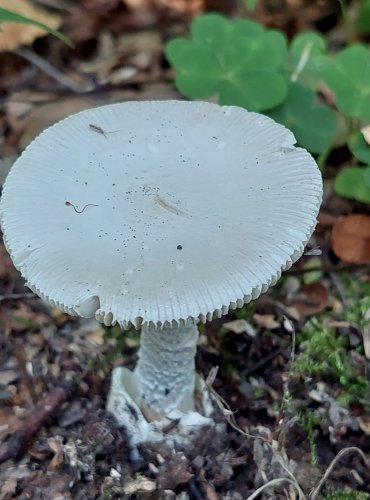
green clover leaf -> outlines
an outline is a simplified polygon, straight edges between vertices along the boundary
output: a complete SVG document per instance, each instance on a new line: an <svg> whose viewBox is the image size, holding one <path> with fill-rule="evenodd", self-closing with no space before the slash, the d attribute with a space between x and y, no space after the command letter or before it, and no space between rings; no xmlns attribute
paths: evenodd
<svg viewBox="0 0 370 500"><path fill-rule="evenodd" d="M348 143L348 146L353 155L359 160L365 163L370 165L370 146L365 140L361 131L359 131L351 137Z"/></svg>
<svg viewBox="0 0 370 500"><path fill-rule="evenodd" d="M340 171L335 180L334 187L337 194L348 198L352 198L358 201L366 203L370 202L370 167L365 168L361 167L346 167Z"/></svg>
<svg viewBox="0 0 370 500"><path fill-rule="evenodd" d="M231 21L217 14L200 15L193 23L191 29L191 38L178 38L169 42L166 47L166 56L176 71L175 83L183 94L191 98L204 98L218 93L220 104L239 105L253 111L263 111L279 104L286 98L287 84L279 70L285 60L287 52L287 43L283 34L272 30L266 30L259 24L247 19Z"/></svg>
<svg viewBox="0 0 370 500"><path fill-rule="evenodd" d="M370 0L363 0L360 4L359 9L357 20L357 28L359 32L359 34L366 34L370 33Z"/></svg>
<svg viewBox="0 0 370 500"><path fill-rule="evenodd" d="M299 144L313 153L324 153L329 149L333 141L337 127L337 115L332 109L325 105L318 102L314 91L298 83L291 82L289 87L287 99L279 106L268 113L271 117L293 131Z"/></svg>
<svg viewBox="0 0 370 500"><path fill-rule="evenodd" d="M309 32L300 33L292 40L289 51L288 63L292 81L300 82L315 89L319 80L321 79L320 69L317 64L317 56L325 53L327 49L326 39L317 33L307 31Z"/></svg>
<svg viewBox="0 0 370 500"><path fill-rule="evenodd" d="M334 59L327 56L321 56L320 61L320 68L325 82L334 93L336 105L341 111L349 116L366 120L370 120L370 51L368 47L360 44L354 44L340 51Z"/></svg>

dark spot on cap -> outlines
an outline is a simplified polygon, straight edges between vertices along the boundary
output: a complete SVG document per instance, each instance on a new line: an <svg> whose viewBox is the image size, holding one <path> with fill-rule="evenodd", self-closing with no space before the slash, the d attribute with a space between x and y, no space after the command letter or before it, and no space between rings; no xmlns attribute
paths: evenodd
<svg viewBox="0 0 370 500"><path fill-rule="evenodd" d="M182 250L183 246L182 248L182 245L178 244L180 245L177 245L177 250Z"/></svg>

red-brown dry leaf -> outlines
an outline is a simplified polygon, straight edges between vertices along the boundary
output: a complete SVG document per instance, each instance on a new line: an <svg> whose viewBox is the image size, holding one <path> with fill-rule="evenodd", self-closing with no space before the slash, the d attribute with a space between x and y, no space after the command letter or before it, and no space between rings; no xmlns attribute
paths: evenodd
<svg viewBox="0 0 370 500"><path fill-rule="evenodd" d="M200 13L204 8L204 0L123 0L126 5L135 10L146 10L144 11L158 10L160 11L167 10L177 15L182 15L187 14L192 17Z"/></svg>
<svg viewBox="0 0 370 500"><path fill-rule="evenodd" d="M299 311L301 315L309 315L316 314L322 311L327 307L328 303L328 290L320 283L313 283L311 284L303 285L298 292L296 296L294 296L292 305Z"/></svg>
<svg viewBox="0 0 370 500"><path fill-rule="evenodd" d="M339 258L345 262L358 264L369 263L370 261L370 216L362 214L352 214L337 220L332 231L332 249Z"/></svg>

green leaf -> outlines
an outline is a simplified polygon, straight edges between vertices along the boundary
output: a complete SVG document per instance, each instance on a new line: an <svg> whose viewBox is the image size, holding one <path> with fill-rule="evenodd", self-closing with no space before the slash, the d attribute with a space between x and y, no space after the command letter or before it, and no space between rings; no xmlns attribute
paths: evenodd
<svg viewBox="0 0 370 500"><path fill-rule="evenodd" d="M220 103L239 105L255 111L262 111L278 105L285 99L288 85L278 70L286 58L287 50L286 38L280 33L270 30L266 30L259 24L254 21L244 19L232 21L218 14L206 14L197 18L191 26L191 39L178 38L169 42L166 47L166 56L175 70L175 82L180 91L190 98L204 98L218 93Z"/></svg>
<svg viewBox="0 0 370 500"><path fill-rule="evenodd" d="M221 83L219 90L219 102L223 105L237 105L245 108L251 111L256 111L269 109L279 104L285 99L287 92L287 86L284 78L280 75L272 71L260 70L235 76L227 80L225 78Z"/></svg>
<svg viewBox="0 0 370 500"><path fill-rule="evenodd" d="M255 37L255 36L263 34L264 30L263 26L259 23L253 20L249 19L236 19L231 22L231 31L233 39L237 38L239 36L245 36L251 38Z"/></svg>
<svg viewBox="0 0 370 500"><path fill-rule="evenodd" d="M365 120L370 120L370 74L369 70L370 66L370 50L366 46L358 44L354 44L339 52L335 59L327 57L321 59L321 66L323 78L335 95L335 101L338 108L344 113L352 117L359 118Z"/></svg>
<svg viewBox="0 0 370 500"><path fill-rule="evenodd" d="M320 154L330 149L334 138L337 126L337 115L332 109L325 105L318 102L314 91L309 88L297 83L291 83L289 87L287 98L280 106L269 112L270 116L293 131L299 144L307 149L311 152Z"/></svg>
<svg viewBox="0 0 370 500"><path fill-rule="evenodd" d="M199 16L194 20L191 26L191 34L194 41L200 45L210 48L215 51L223 50L223 49L229 40L229 35L231 31L231 24L229 20L218 14L206 14L208 15Z"/></svg>
<svg viewBox="0 0 370 500"><path fill-rule="evenodd" d="M370 166L367 166L364 170L363 176L365 184L370 190Z"/></svg>
<svg viewBox="0 0 370 500"><path fill-rule="evenodd" d="M72 47L74 46L71 40L60 32L50 27L43 23L37 21L4 8L0 8L0 24L3 22L8 22L32 25L40 28L50 33L62 41L69 46Z"/></svg>
<svg viewBox="0 0 370 500"><path fill-rule="evenodd" d="M246 7L249 11L253 11L256 7L258 0L244 0Z"/></svg>
<svg viewBox="0 0 370 500"><path fill-rule="evenodd" d="M362 0L362 1L359 8L357 20L357 27L359 34L366 34L370 33L370 0Z"/></svg>
<svg viewBox="0 0 370 500"><path fill-rule="evenodd" d="M289 53L289 68L291 75L291 79L294 81L301 82L313 88L315 88L321 77L320 71L317 65L317 56L325 53L327 49L326 40L322 36L315 32L310 32L308 31L297 35L291 43Z"/></svg>
<svg viewBox="0 0 370 500"><path fill-rule="evenodd" d="M182 69L176 73L175 82L180 91L188 97L195 98L205 98L215 93L218 89L219 82L223 75L219 62L210 48L202 46L197 46L192 42L183 38L178 38L168 43L166 49L166 55L169 61L173 64L174 60Z"/></svg>
<svg viewBox="0 0 370 500"><path fill-rule="evenodd" d="M370 165L370 146L365 140L360 130L356 134L351 137L348 143L348 146L353 155L359 160L365 163Z"/></svg>
<svg viewBox="0 0 370 500"><path fill-rule="evenodd" d="M366 203L370 202L370 184L365 183L365 173L368 178L370 175L369 168L357 167L346 167L340 171L335 180L334 187L337 194L348 198L352 198L358 201Z"/></svg>

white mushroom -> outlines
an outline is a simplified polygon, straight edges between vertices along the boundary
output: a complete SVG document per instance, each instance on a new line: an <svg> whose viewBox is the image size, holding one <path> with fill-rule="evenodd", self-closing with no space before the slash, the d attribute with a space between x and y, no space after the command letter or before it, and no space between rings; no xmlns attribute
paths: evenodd
<svg viewBox="0 0 370 500"><path fill-rule="evenodd" d="M38 136L15 163L5 184L0 209L5 242L15 264L27 281L28 286L48 302L68 313L97 319L107 325L118 323L125 329L132 326L143 329L138 364L134 373L120 367L113 375L108 408L131 433L132 444L159 436L141 412L154 419L180 412L194 425L194 389L196 382L194 359L198 335L197 322L211 320L256 298L276 282L283 270L289 268L301 254L314 229L322 194L322 179L314 160L305 150L295 147L294 134L267 117L235 107L225 107L203 102L156 101L116 104L81 112L58 123Z"/></svg>

